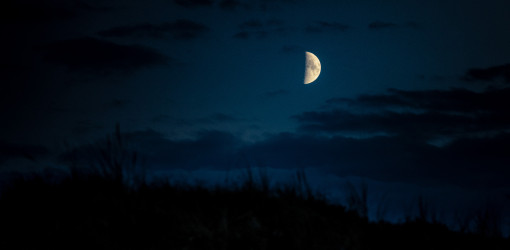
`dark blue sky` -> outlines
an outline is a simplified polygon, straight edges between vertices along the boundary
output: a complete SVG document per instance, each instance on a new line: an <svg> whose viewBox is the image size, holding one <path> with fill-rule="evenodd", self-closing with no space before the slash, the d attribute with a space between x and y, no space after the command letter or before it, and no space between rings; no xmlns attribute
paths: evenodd
<svg viewBox="0 0 510 250"><path fill-rule="evenodd" d="M224 176L226 171L248 165L273 169L276 179L299 168L308 170L314 183L326 191L337 195L338 183L347 179L366 180L377 194L391 192L402 201L421 193L428 193L440 203L453 200L480 204L494 200L503 206L504 194L510 193L510 115L507 109L510 104L510 26L509 2L505 0L468 1L411 1L395 0L381 1L231 0L63 1L7 0L1 4L0 23L3 33L1 44L0 135L0 167L2 171L38 169L42 166L58 166L66 152L103 138L118 121L135 148L147 157L149 168L156 173L184 171L200 176ZM314 53L321 61L323 71L315 83L303 85L305 50Z"/></svg>

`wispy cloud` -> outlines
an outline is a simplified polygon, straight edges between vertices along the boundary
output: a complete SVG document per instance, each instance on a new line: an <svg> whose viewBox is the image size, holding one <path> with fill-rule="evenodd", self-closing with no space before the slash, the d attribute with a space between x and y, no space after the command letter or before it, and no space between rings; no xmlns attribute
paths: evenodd
<svg viewBox="0 0 510 250"><path fill-rule="evenodd" d="M268 37L269 35L276 34L281 34L285 33L288 29L284 24L282 20L275 19L263 20L257 19L253 19L244 22L239 25L240 32L235 33L233 37L243 39L255 38L259 39Z"/></svg>
<svg viewBox="0 0 510 250"><path fill-rule="evenodd" d="M351 27L343 23L334 22L319 21L315 23L306 27L305 30L306 32L311 33L332 32L338 31L340 32L348 30Z"/></svg>
<svg viewBox="0 0 510 250"><path fill-rule="evenodd" d="M140 45L123 45L99 39L86 37L77 39L59 41L48 45L43 48L46 60L66 66L69 70L102 75L124 72L132 72L142 68L160 65L165 65L169 61L168 57L151 48Z"/></svg>
<svg viewBox="0 0 510 250"><path fill-rule="evenodd" d="M446 136L461 137L505 132L510 129L510 116L505 108L510 105L510 89L496 90L491 90L479 93L463 89L421 91L407 91L391 89L385 94L363 95L353 99L345 98L328 99L326 106L329 110L305 112L294 117L299 123L302 131L330 133L347 133L351 132L364 133L384 133L392 135L403 135L426 141L435 138L440 138Z"/></svg>
<svg viewBox="0 0 510 250"><path fill-rule="evenodd" d="M99 35L105 37L120 37L143 38L150 38L159 39L172 38L180 40L195 39L209 30L209 28L203 24L184 19L180 19L173 22L169 22L158 24L151 24L147 23L135 25L121 26L105 30L98 32Z"/></svg>
<svg viewBox="0 0 510 250"><path fill-rule="evenodd" d="M475 81L496 82L499 80L503 81L506 83L510 83L510 64L501 65L485 68L472 68L468 70L462 78L463 80L470 81Z"/></svg>
<svg viewBox="0 0 510 250"><path fill-rule="evenodd" d="M384 29L393 28L397 27L397 24L390 22L378 21L374 21L368 25L368 28L372 30L379 30Z"/></svg>
<svg viewBox="0 0 510 250"><path fill-rule="evenodd" d="M214 2L211 0L174 0L174 2L178 5L188 8L204 7L211 6L212 6Z"/></svg>

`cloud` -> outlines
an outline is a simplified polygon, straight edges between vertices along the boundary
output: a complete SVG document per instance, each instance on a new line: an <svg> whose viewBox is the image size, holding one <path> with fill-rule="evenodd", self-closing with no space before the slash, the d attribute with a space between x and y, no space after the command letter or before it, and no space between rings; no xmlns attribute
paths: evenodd
<svg viewBox="0 0 510 250"><path fill-rule="evenodd" d="M351 107L386 109L392 108L399 109L405 108L420 111L427 111L449 113L456 112L469 114L470 113L479 113L504 112L506 109L506 105L510 104L509 95L510 97L510 88L489 90L482 92L476 92L464 89L456 88L446 90L435 90L409 91L394 89L388 89L387 93L381 94L365 95L361 95L354 99L344 98L334 98L326 101L327 105L333 106L338 105L347 105Z"/></svg>
<svg viewBox="0 0 510 250"><path fill-rule="evenodd" d="M270 19L265 21L257 19L253 19L244 22L239 25L240 31L236 33L233 37L243 39L255 38L259 39L264 38L272 34L281 34L286 32L289 28L284 27L284 22L280 20L276 19Z"/></svg>
<svg viewBox="0 0 510 250"><path fill-rule="evenodd" d="M239 159L244 158L248 164L259 167L291 169L312 167L322 171L340 176L358 176L379 181L413 183L423 185L456 185L466 187L506 187L510 185L506 180L510 177L510 171L507 167L510 161L507 151L510 146L510 134L502 133L491 137L462 139L443 147L437 147L406 137L375 137L363 139L346 138L341 136L325 137L287 133L277 134L256 143L244 143L231 134L214 131L205 132L193 140L182 140L176 141L165 139L163 135L152 131L127 134L130 141L136 141L136 145L145 153L149 155L148 159L160 169L170 168L196 169L200 168L225 169L247 166L235 166Z"/></svg>
<svg viewBox="0 0 510 250"><path fill-rule="evenodd" d="M283 21L276 19L272 19L264 21L256 19L252 19L254 20L250 20L246 21L239 25L240 28L243 29L258 29L276 27L281 26L284 24Z"/></svg>
<svg viewBox="0 0 510 250"><path fill-rule="evenodd" d="M74 4L77 8L88 11L103 12L111 11L115 9L109 5L108 2L102 1L86 1L88 2L82 1L76 1Z"/></svg>
<svg viewBox="0 0 510 250"><path fill-rule="evenodd" d="M339 176L361 176L383 181L415 181L422 178L409 178L410 171L401 172L403 167L402 161L411 164L408 159L418 160L422 154L424 156L436 150L433 146L422 145L414 142L406 141L402 138L377 137L366 139L355 139L338 136L329 138L323 137L292 134L281 134L251 146L246 150L251 156L270 166L298 168L311 167L326 170ZM414 171L420 170L415 167Z"/></svg>
<svg viewBox="0 0 510 250"><path fill-rule="evenodd" d="M252 7L247 3L235 0L223 0L218 3L219 7L224 10L231 10L229 11L236 10L242 8L247 9L251 9Z"/></svg>
<svg viewBox="0 0 510 250"><path fill-rule="evenodd" d="M488 138L476 138L457 141L445 147L441 148L426 144L408 137L375 137L364 139L355 139L338 136L330 137L307 136L292 134L280 134L262 142L247 147L244 151L259 162L278 167L297 168L311 167L340 176L358 176L386 182L395 182L412 183L424 185L456 185L466 187L509 187L507 180L510 176L510 170L506 167L510 162L510 158L506 152L510 145L510 134L501 134Z"/></svg>
<svg viewBox="0 0 510 250"><path fill-rule="evenodd" d="M255 38L260 39L265 38L268 36L268 32L264 31L249 31L251 32L246 31L242 31L237 33L233 36L234 38L243 39Z"/></svg>
<svg viewBox="0 0 510 250"><path fill-rule="evenodd" d="M77 39L59 41L51 44L44 47L45 59L52 62L66 66L70 70L101 75L105 75L113 73L127 73L147 67L162 65L166 65L169 59L164 55L151 48L139 45L123 45L99 39L86 37Z"/></svg>
<svg viewBox="0 0 510 250"><path fill-rule="evenodd" d="M281 9L285 8L285 5L298 3L300 1L292 0L221 0L217 4L221 9L231 11L241 9L254 11L282 10Z"/></svg>
<svg viewBox="0 0 510 250"><path fill-rule="evenodd" d="M175 3L181 6L188 8L204 7L211 6L213 5L213 1L211 0L174 0Z"/></svg>
<svg viewBox="0 0 510 250"><path fill-rule="evenodd" d="M187 40L196 38L205 33L209 28L202 24L190 20L180 19L173 22L168 22L156 25L147 23L135 25L116 27L98 32L99 35L105 37L120 37L143 38L164 39L170 37L180 40Z"/></svg>
<svg viewBox="0 0 510 250"><path fill-rule="evenodd" d="M378 30L390 28L394 28L397 27L397 24L391 22L375 21L368 25L368 28L372 30Z"/></svg>
<svg viewBox="0 0 510 250"><path fill-rule="evenodd" d="M510 133L499 133L492 136L462 138L442 147L434 146L408 136L379 136L360 139L348 138L341 136L319 136L315 134L285 133L275 134L253 143L245 142L229 133L214 131L206 131L199 134L195 139L177 140L167 139L165 135L153 130L123 133L126 144L147 160L148 171L157 170L184 169L189 170L204 168L211 169L229 169L248 166L287 169L312 168L342 177L355 176L386 182L395 182L412 183L420 185L455 185L465 187L509 187L510 170L507 166L510 162L508 151L510 147ZM90 155L97 151L100 144L82 146L65 153L60 157L64 162L74 159L87 165L94 158ZM245 165L237 165L240 159L244 159Z"/></svg>
<svg viewBox="0 0 510 250"><path fill-rule="evenodd" d="M94 1L86 1L49 0L44 1L34 0L25 0L21 1L17 0L3 0L0 9L0 26L27 25L38 24L36 25L46 24L53 21L60 21L73 19L80 15L90 14L90 12L99 12L109 11L113 9L112 7L108 6L104 2Z"/></svg>
<svg viewBox="0 0 510 250"><path fill-rule="evenodd" d="M464 125L473 122L471 118L460 116L453 116L436 113L419 114L390 112L363 114L356 114L345 110L338 109L324 112L306 112L294 117L300 122L300 129L305 132L333 134L340 133L348 134L352 133L356 135L361 134L380 134L412 136L417 139L429 138L441 135L450 135L462 132L465 126L457 127L455 125Z"/></svg>
<svg viewBox="0 0 510 250"><path fill-rule="evenodd" d="M480 93L462 89L419 91L407 91L392 89L385 94L363 95L353 99L345 98L329 99L326 104L326 110L305 112L292 117L298 121L301 131L306 132L331 134L362 133L383 134L394 136L411 136L419 140L427 141L449 137L457 138L467 136L491 134L510 130L510 115L506 110L510 103L510 89L496 90L490 90Z"/></svg>
<svg viewBox="0 0 510 250"><path fill-rule="evenodd" d="M249 20L244 22L240 25L238 26L242 29L259 29L264 27L266 25L260 20Z"/></svg>
<svg viewBox="0 0 510 250"><path fill-rule="evenodd" d="M290 0L274 0L270 1L266 0L173 0L178 5L190 9L209 7L219 8L226 11L233 11L241 9L252 11L261 11L276 10L280 10L285 7L282 5L293 4L297 3L300 1Z"/></svg>
<svg viewBox="0 0 510 250"><path fill-rule="evenodd" d="M506 83L510 83L510 64L501 65L485 68L472 68L468 70L462 78L463 80L470 81L478 81L495 82L501 80Z"/></svg>
<svg viewBox="0 0 510 250"><path fill-rule="evenodd" d="M306 32L311 33L331 32L340 31L340 32L348 30L350 26L336 22L332 22L320 21L312 25L307 26L305 29Z"/></svg>

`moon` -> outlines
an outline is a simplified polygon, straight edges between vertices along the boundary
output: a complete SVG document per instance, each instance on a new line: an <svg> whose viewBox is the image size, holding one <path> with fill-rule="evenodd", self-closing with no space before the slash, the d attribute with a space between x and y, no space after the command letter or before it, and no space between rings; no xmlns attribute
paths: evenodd
<svg viewBox="0 0 510 250"><path fill-rule="evenodd" d="M317 56L310 52L305 52L306 60L304 83L304 84L308 84L313 82L319 77L321 70L321 65L319 60Z"/></svg>

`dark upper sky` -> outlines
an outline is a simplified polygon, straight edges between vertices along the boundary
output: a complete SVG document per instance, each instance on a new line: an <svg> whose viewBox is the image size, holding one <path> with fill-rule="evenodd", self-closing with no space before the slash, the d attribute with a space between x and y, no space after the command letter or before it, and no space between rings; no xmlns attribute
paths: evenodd
<svg viewBox="0 0 510 250"><path fill-rule="evenodd" d="M233 169L241 157L255 166L283 169L303 168L318 172L315 181L324 183L327 178L356 177L388 186L397 183L430 188L440 193L447 189L474 192L504 193L510 189L510 87L510 4L507 0L359 1L349 0L322 1L302 0L148 0L144 1L26 0L6 0L0 6L1 45L0 130L0 165L3 170L32 169L37 165L51 165L71 148L92 142L112 131L117 121L139 151L146 155L153 170L186 169ZM314 53L321 61L323 71L315 83L303 85L305 50Z"/></svg>

